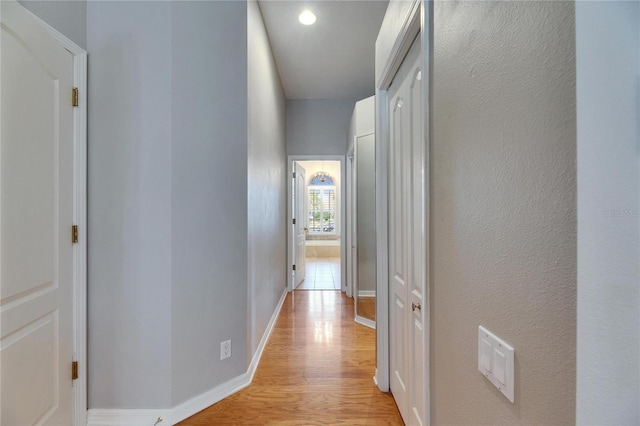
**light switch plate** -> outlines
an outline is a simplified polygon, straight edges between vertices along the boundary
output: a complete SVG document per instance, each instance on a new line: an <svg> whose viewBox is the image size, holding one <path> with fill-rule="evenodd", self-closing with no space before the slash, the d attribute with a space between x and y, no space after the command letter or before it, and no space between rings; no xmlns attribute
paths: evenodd
<svg viewBox="0 0 640 426"><path fill-rule="evenodd" d="M478 370L505 395L510 402L514 403L514 348L483 327L479 325L478 330Z"/></svg>

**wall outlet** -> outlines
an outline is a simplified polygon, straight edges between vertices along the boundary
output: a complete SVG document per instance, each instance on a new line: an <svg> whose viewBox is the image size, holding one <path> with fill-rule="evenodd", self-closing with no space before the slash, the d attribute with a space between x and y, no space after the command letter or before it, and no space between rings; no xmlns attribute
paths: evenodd
<svg viewBox="0 0 640 426"><path fill-rule="evenodd" d="M222 360L230 357L231 355L231 340L227 340L220 343L220 359Z"/></svg>

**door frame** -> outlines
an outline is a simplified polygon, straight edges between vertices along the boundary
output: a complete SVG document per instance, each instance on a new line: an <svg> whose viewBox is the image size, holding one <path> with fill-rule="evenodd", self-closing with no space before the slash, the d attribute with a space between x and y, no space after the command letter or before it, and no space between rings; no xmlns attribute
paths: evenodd
<svg viewBox="0 0 640 426"><path fill-rule="evenodd" d="M295 234L292 223L293 215L293 208L292 201L294 180L292 179L294 170L293 165L294 161L340 161L340 210L340 230L341 252L340 260L341 280L341 291L346 291L346 283L345 250L346 246L345 233L346 228L344 220L346 216L346 182L345 155L288 155L287 158L287 255L287 291L291 291L295 289L295 278L293 272L293 266L295 263Z"/></svg>
<svg viewBox="0 0 640 426"><path fill-rule="evenodd" d="M73 111L73 187L73 222L79 228L78 243L74 244L73 257L73 347L74 361L79 362L78 377L72 384L72 410L74 425L86 425L87 407L87 212L87 54L85 50L63 35L23 6L19 4L46 32L73 56L73 76L74 86L78 88L78 106ZM2 0L15 2L17 0Z"/></svg>
<svg viewBox="0 0 640 426"><path fill-rule="evenodd" d="M355 184L356 158L355 135L354 138L354 145L349 149L346 160L346 219L345 223L346 227L345 252L346 290L347 297L354 297L354 306L356 306L355 291L357 279L357 269L355 268L357 257L354 249L357 237L355 234L356 216L356 205L355 201L356 191Z"/></svg>
<svg viewBox="0 0 640 426"><path fill-rule="evenodd" d="M384 61L384 67L376 85L376 210L377 273L376 282L378 302L376 308L376 336L377 362L374 380L381 391L389 392L390 378L389 304L390 302L388 233L389 227L388 200L388 152L390 144L388 94L388 90L398 70L416 37L420 37L423 60L422 66L425 83L422 96L423 112L422 121L425 149L423 181L424 229L422 243L426 250L423 296L425 301L423 308L425 334L424 339L424 396L425 416L428 423L430 418L430 284L430 205L431 171L430 164L430 134L429 118L431 114L430 102L431 72L433 13L433 2L428 0L412 0L388 57Z"/></svg>
<svg viewBox="0 0 640 426"><path fill-rule="evenodd" d="M306 238L308 226L306 222L306 215L308 211L308 203L306 191L306 169L295 160L292 164L295 175L292 180L292 214L297 223L292 225L294 246L293 251L293 262L296 266L296 272L291 274L295 279L294 283L295 287L299 286L304 278L297 275L306 274ZM301 230L303 235L303 249L304 253L299 252L300 244L299 239L301 236ZM300 189L300 182L302 185L302 194L297 193ZM302 262L305 266L305 268L300 267ZM300 173L301 169L304 173ZM304 254L304 257L299 255ZM300 180L302 177L302 182Z"/></svg>

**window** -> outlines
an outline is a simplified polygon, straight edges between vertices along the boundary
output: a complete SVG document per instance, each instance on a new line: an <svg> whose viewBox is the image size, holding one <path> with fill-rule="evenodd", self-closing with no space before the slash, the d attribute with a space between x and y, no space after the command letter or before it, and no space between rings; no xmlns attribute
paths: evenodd
<svg viewBox="0 0 640 426"><path fill-rule="evenodd" d="M334 183L331 177L322 171L312 177L309 187L309 211L308 224L310 233L320 234L324 233L333 234L336 232L336 193Z"/></svg>

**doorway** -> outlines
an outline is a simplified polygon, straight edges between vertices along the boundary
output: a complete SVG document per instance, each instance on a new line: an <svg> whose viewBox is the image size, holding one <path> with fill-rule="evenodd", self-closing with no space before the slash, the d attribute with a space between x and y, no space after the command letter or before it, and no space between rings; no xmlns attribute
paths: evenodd
<svg viewBox="0 0 640 426"><path fill-rule="evenodd" d="M338 290L345 291L346 285L344 244L346 208L344 173L345 156L308 156L289 156L290 182L289 186L288 209L290 227L288 240L290 268L289 290Z"/></svg>

